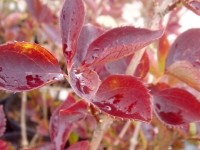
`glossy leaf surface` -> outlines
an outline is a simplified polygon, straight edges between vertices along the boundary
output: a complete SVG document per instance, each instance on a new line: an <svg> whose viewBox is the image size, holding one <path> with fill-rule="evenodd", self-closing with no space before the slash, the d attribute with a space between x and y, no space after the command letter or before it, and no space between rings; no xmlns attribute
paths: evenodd
<svg viewBox="0 0 200 150"><path fill-rule="evenodd" d="M48 83L63 79L63 75L58 63L58 62L54 56L44 48L36 44L32 44L23 42L13 42L15 43L11 43L5 44L0 46L0 89L4 90L15 91L20 91L29 90L40 87Z"/></svg>
<svg viewBox="0 0 200 150"><path fill-rule="evenodd" d="M69 150L88 150L89 148L89 142L87 141L79 141L81 142L76 142L78 143L74 144L68 148L66 149Z"/></svg>
<svg viewBox="0 0 200 150"><path fill-rule="evenodd" d="M88 25L83 26L82 31L81 29L80 37L79 37L77 46L76 53L74 57L73 61L78 67L80 64L84 59L87 52L87 50L89 46L89 44L104 32L103 29L100 28L96 26L90 24L86 24Z"/></svg>
<svg viewBox="0 0 200 150"><path fill-rule="evenodd" d="M191 122L198 121L200 120L200 103L193 95L186 91L182 89L176 88L171 88L169 89L165 89L161 91L154 94L153 97L153 105L155 112L160 120L169 125L179 125L186 124Z"/></svg>
<svg viewBox="0 0 200 150"><path fill-rule="evenodd" d="M72 95L69 95L67 99L61 106L56 109L51 118L50 123L50 136L52 141L54 145L57 150L61 150L64 148L65 144L66 141L72 129L73 125L73 124L82 119L84 119L87 111L87 104L84 102L83 101L75 102L75 100Z"/></svg>
<svg viewBox="0 0 200 150"><path fill-rule="evenodd" d="M141 49L162 36L163 30L153 31L146 29L137 28L131 27L127 26L129 27L122 27L113 29L106 32L91 43L88 49L85 59L82 64L83 65L88 66L107 63L107 62L111 62L119 59L134 53L137 50Z"/></svg>
<svg viewBox="0 0 200 150"><path fill-rule="evenodd" d="M84 7L82 0L65 0L64 4L62 8L60 19L61 31L63 48L63 52L65 56L67 61L70 62L73 57L75 53L76 48L79 35L80 34L84 19L85 12Z"/></svg>
<svg viewBox="0 0 200 150"><path fill-rule="evenodd" d="M169 52L167 59L166 65L167 73L172 75L185 82L192 87L199 91L200 91L199 84L200 86L200 80L199 76L200 70L200 44L199 39L200 33L200 29L190 29L179 36L172 45Z"/></svg>
<svg viewBox="0 0 200 150"><path fill-rule="evenodd" d="M131 76L119 75L111 75L103 81L98 90L95 97L92 102L96 106L101 110L106 113L113 116L118 117L129 119L133 119L143 121L149 122L151 119L150 97L148 91L141 81Z"/></svg>
<svg viewBox="0 0 200 150"><path fill-rule="evenodd" d="M70 70L69 79L70 84L75 93L79 96L85 99L86 100L90 100L95 94L98 89L100 82L98 74L94 71L89 68L75 69L72 66L72 70Z"/></svg>

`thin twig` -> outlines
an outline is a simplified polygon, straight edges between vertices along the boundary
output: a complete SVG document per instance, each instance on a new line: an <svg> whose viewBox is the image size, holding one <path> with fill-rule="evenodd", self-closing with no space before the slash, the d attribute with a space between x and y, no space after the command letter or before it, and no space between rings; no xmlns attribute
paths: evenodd
<svg viewBox="0 0 200 150"><path fill-rule="evenodd" d="M28 146L27 130L26 121L26 111L27 97L27 92L22 92L22 97L21 112L21 130L22 142L21 140L22 147L24 147Z"/></svg>
<svg viewBox="0 0 200 150"><path fill-rule="evenodd" d="M114 145L117 146L122 138L123 138L128 129L131 124L131 122L132 121L128 120L123 127L117 139L115 140Z"/></svg>
<svg viewBox="0 0 200 150"><path fill-rule="evenodd" d="M113 119L105 115L104 115L100 121L100 122L95 130L93 134L93 136L90 147L90 150L97 150L100 143L106 130L109 128L113 121Z"/></svg>
<svg viewBox="0 0 200 150"><path fill-rule="evenodd" d="M135 52L134 56L133 56L129 65L127 68L126 73L126 75L133 75L135 71L137 68L138 64L139 64L142 57L145 51L144 47L143 49Z"/></svg>
<svg viewBox="0 0 200 150"><path fill-rule="evenodd" d="M43 110L43 120L48 121L47 117L48 118L47 112L48 112L47 108L46 95L47 89L42 89L42 96Z"/></svg>
<svg viewBox="0 0 200 150"><path fill-rule="evenodd" d="M136 124L134 132L132 137L130 141L131 145L130 144L129 150L135 150L135 148L138 142L137 138L138 140L138 137L141 126L142 123L141 122L137 122L137 124Z"/></svg>

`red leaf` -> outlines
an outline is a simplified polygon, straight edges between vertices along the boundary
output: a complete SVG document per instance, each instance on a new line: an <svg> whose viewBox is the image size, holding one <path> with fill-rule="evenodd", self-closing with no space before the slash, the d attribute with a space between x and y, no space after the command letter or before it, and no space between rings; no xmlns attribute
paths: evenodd
<svg viewBox="0 0 200 150"><path fill-rule="evenodd" d="M179 36L172 45L169 52L166 63L167 73L174 76L183 81L192 87L199 91L200 91L200 80L199 76L200 72L200 46L199 40L200 34L200 29L190 29Z"/></svg>
<svg viewBox="0 0 200 150"><path fill-rule="evenodd" d="M88 150L89 148L89 142L87 141L83 141L79 142L75 144L74 144L67 149L68 150Z"/></svg>
<svg viewBox="0 0 200 150"><path fill-rule="evenodd" d="M185 6L186 7L195 13L195 14L200 15L200 1L198 0L191 0L187 2L184 0L182 0L182 1Z"/></svg>
<svg viewBox="0 0 200 150"><path fill-rule="evenodd" d="M165 89L161 91L154 94L153 97L153 105L155 112L160 120L169 125L179 125L186 124L191 122L198 121L200 120L200 103L193 95L186 91L182 89L176 88L171 88L169 89Z"/></svg>
<svg viewBox="0 0 200 150"><path fill-rule="evenodd" d="M151 119L150 97L148 91L142 83L142 82L131 76L119 75L111 75L103 81L98 90L95 97L92 102L96 106L101 110L113 116L118 117L129 119L133 119L143 121L149 122Z"/></svg>
<svg viewBox="0 0 200 150"><path fill-rule="evenodd" d="M105 63L114 61L134 53L135 51L140 49L146 46L162 36L163 32L163 30L153 31L151 31L147 29L143 29L131 27L127 26L129 27L123 27L117 28L110 30L99 37L91 43L88 49L85 59L82 64L83 65L87 66L103 64Z"/></svg>
<svg viewBox="0 0 200 150"><path fill-rule="evenodd" d="M74 61L73 59L74 64L76 64L77 68L80 64L84 59L87 52L87 50L89 46L90 43L104 32L103 29L100 28L96 26L89 24L88 24L83 27L78 40L78 43L75 56L74 57Z"/></svg>
<svg viewBox="0 0 200 150"><path fill-rule="evenodd" d="M75 69L72 67L69 74L69 81L72 88L76 94L86 100L90 100L95 94L98 89L100 82L98 74L94 71L88 68L76 69Z"/></svg>
<svg viewBox="0 0 200 150"><path fill-rule="evenodd" d="M107 70L112 74L125 74L128 67L134 54L129 56L113 62L108 63L105 65ZM148 72L149 70L149 59L147 53L145 52L138 65L134 74L133 75L137 77L144 78Z"/></svg>
<svg viewBox="0 0 200 150"><path fill-rule="evenodd" d="M43 4L42 3L40 0L26 0L28 9L29 12L30 10L30 12L38 21L40 23L42 22L49 23L54 21L54 16L52 12L48 6Z"/></svg>
<svg viewBox="0 0 200 150"><path fill-rule="evenodd" d="M6 128L6 120L5 115L3 110L3 106L1 104L0 106L0 135L1 137L4 133Z"/></svg>
<svg viewBox="0 0 200 150"><path fill-rule="evenodd" d="M0 89L4 90L15 91L20 91L29 90L40 87L48 83L63 79L63 75L58 63L58 62L54 56L44 48L36 44L32 44L23 42L13 42L15 43L10 43L2 45L0 45Z"/></svg>
<svg viewBox="0 0 200 150"><path fill-rule="evenodd" d="M68 99L59 107L57 108L51 117L50 122L50 136L53 143L56 149L59 150L64 148L66 140L67 140L70 133L72 129L74 123L78 123L76 122L79 121L85 118L87 110L87 104L83 101L75 102L75 99L71 96L73 95L69 95Z"/></svg>
<svg viewBox="0 0 200 150"><path fill-rule="evenodd" d="M71 59L72 59L75 53L76 48L79 35L81 31L82 25L83 25L85 12L84 7L82 0L65 0L61 13L60 20L61 27L61 31L63 47L63 52L65 56L68 63L71 63Z"/></svg>

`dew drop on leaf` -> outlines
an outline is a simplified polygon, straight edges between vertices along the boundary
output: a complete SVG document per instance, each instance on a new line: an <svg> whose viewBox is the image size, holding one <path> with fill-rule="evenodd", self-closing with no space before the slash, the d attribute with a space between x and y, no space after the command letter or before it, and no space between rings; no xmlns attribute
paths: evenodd
<svg viewBox="0 0 200 150"><path fill-rule="evenodd" d="M105 110L110 111L113 109L111 107L107 105L107 106L104 107Z"/></svg>

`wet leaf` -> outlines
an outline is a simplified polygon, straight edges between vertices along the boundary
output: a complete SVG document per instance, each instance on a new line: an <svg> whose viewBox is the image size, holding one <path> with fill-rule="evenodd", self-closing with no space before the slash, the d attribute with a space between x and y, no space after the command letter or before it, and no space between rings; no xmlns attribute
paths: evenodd
<svg viewBox="0 0 200 150"><path fill-rule="evenodd" d="M79 142L75 144L74 144L67 149L68 150L88 150L89 148L89 142L87 141L81 141Z"/></svg>
<svg viewBox="0 0 200 150"><path fill-rule="evenodd" d="M190 29L179 36L172 45L169 52L166 63L166 67L167 73L174 76L183 81L192 87L199 91L200 91L200 86L199 88L200 82L199 74L200 72L200 44L199 39L200 33L200 29Z"/></svg>
<svg viewBox="0 0 200 150"><path fill-rule="evenodd" d="M61 31L63 48L63 52L65 56L68 63L71 63L71 59L72 59L75 53L76 48L79 35L81 31L84 20L85 10L84 11L84 6L82 0L65 0L61 13L60 18Z"/></svg>
<svg viewBox="0 0 200 150"><path fill-rule="evenodd" d="M163 30L153 31L146 29L136 28L128 26L129 27L122 27L113 29L106 32L99 37L91 43L89 47L85 58L82 64L82 65L87 66L92 66L106 63L114 61L127 56L134 53L136 51L146 46L162 36Z"/></svg>
<svg viewBox="0 0 200 150"><path fill-rule="evenodd" d="M172 88L168 89L165 89L161 91L154 94L153 97L153 106L156 114L160 120L169 125L180 125L187 124L191 122L199 121L200 119L200 102L191 94L185 90L177 88Z"/></svg>
<svg viewBox="0 0 200 150"><path fill-rule="evenodd" d="M195 14L200 15L200 1L198 0L192 0L188 1L182 0L182 1L185 6L186 7L195 13Z"/></svg>
<svg viewBox="0 0 200 150"><path fill-rule="evenodd" d="M75 69L72 67L69 74L69 81L72 88L76 94L86 100L90 100L95 94L98 89L100 82L98 74L94 71L89 68L85 68Z"/></svg>
<svg viewBox="0 0 200 150"><path fill-rule="evenodd" d="M73 127L73 124L85 118L87 110L87 104L83 101L75 102L75 100L72 95L69 95L69 96L65 102L62 105L56 109L51 117L50 122L50 136L55 148L59 150L64 148L66 140L67 140L71 131Z"/></svg>
<svg viewBox="0 0 200 150"><path fill-rule="evenodd" d="M48 83L54 82L58 80L62 80L63 79L63 75L58 63L58 62L54 56L44 48L36 44L34 44L23 42L13 42L15 43L10 43L2 45L0 45L0 89L4 90L13 91L22 91L34 89L42 86Z"/></svg>
<svg viewBox="0 0 200 150"><path fill-rule="evenodd" d="M6 120L5 115L3 110L3 106L1 104L0 106L0 135L1 137L4 133L6 128Z"/></svg>
<svg viewBox="0 0 200 150"><path fill-rule="evenodd" d="M119 75L112 75L108 77L102 82L102 83L99 88L94 99L93 99L92 103L96 106L101 110L106 113L113 116L118 117L129 119L133 119L148 122L151 120L150 96L147 89L146 88L141 81L131 76Z"/></svg>
<svg viewBox="0 0 200 150"><path fill-rule="evenodd" d="M80 36L78 40L78 43L75 56L74 57L73 62L76 64L77 68L84 59L87 52L87 50L89 46L89 44L104 32L104 30L99 27L89 24L88 24L84 26L83 25L82 32L81 30Z"/></svg>

